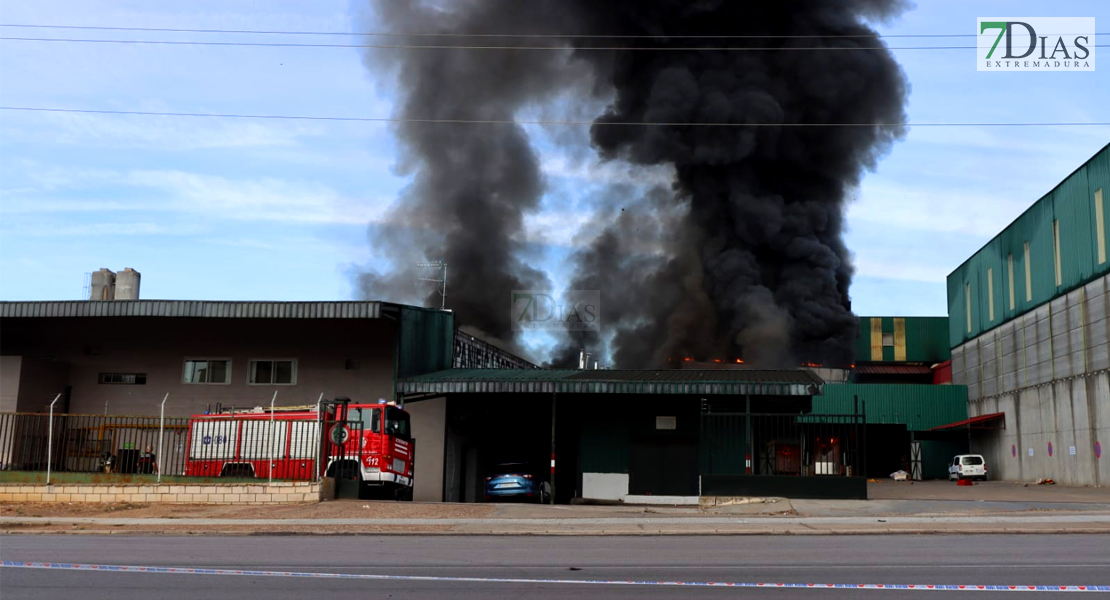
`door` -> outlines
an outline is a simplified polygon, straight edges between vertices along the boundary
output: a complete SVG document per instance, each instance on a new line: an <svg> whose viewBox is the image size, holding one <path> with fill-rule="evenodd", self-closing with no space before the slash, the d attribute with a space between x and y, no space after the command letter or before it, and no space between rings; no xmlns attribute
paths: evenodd
<svg viewBox="0 0 1110 600"><path fill-rule="evenodd" d="M634 495L698 496L698 480L697 463L698 453L696 440L658 439L634 442L631 449L629 476L629 493Z"/></svg>
<svg viewBox="0 0 1110 600"><path fill-rule="evenodd" d="M910 447L910 460L911 464L910 475L912 480L918 481L922 480L922 470L923 472L922 459L921 442L917 441L912 441Z"/></svg>

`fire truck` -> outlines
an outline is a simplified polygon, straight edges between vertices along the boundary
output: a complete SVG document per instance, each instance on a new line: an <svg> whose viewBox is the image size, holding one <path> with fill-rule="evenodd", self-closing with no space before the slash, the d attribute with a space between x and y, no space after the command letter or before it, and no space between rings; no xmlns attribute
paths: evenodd
<svg viewBox="0 0 1110 600"><path fill-rule="evenodd" d="M201 477L234 477L312 480L320 474L347 482L357 482L364 492L401 499L411 498L414 473L415 442L412 438L409 414L397 405L382 400L375 404L352 403L349 399L339 398L311 406L270 408L260 407L249 410L232 410L191 416L188 429L185 475Z"/></svg>

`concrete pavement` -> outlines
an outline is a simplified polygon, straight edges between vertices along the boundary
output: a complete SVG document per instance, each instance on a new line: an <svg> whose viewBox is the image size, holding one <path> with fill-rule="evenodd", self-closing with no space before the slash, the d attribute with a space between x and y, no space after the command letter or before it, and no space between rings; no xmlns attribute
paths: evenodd
<svg viewBox="0 0 1110 600"><path fill-rule="evenodd" d="M1110 490L1103 488L1028 488L994 481L969 488L941 482L910 484L885 482L871 485L875 500L789 500L780 498L752 499L726 506L630 506L414 503L346 501L276 506L228 505L180 505L8 504L0 507L0 532L109 533L305 534L384 533L599 535L710 534L756 534L779 533L807 534L1012 532L1110 532Z"/></svg>
<svg viewBox="0 0 1110 600"><path fill-rule="evenodd" d="M908 536L894 535L870 537L625 537L585 538L374 536L344 537L252 537L88 536L6 536L0 548L2 560L37 561L384 575L398 578L372 581L358 580L107 572L48 571L2 568L4 599L79 597L86 600L219 597L278 600L318 595L337 600L348 598L522 598L567 599L734 598L739 594L776 598L917 598L917 591L882 589L729 589L657 584L707 582L962 585L1110 585L1110 536ZM641 581L636 585L570 584L566 581ZM966 596L963 592L932 592L925 597ZM982 592L977 597L1007 594Z"/></svg>
<svg viewBox="0 0 1110 600"><path fill-rule="evenodd" d="M961 516L957 515L870 517L767 517L654 515L639 517L416 519L366 518L344 519L312 518L305 519L135 518L103 517L5 517L0 522L3 532L80 533L192 533L225 534L248 533L373 534L542 535L638 535L795 534L811 535L885 533L1110 533L1110 514L1104 513L986 515Z"/></svg>

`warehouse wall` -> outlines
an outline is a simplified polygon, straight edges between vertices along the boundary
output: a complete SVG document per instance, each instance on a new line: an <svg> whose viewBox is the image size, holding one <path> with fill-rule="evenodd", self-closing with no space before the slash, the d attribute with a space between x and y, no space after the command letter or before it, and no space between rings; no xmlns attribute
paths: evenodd
<svg viewBox="0 0 1110 600"><path fill-rule="evenodd" d="M1016 481L1028 481L1047 476L1064 485L1110 485L1110 457L1096 455L1096 444L1105 447L1110 440L1110 373L1101 372L987 398L973 403L969 406L972 416L1002 412L1006 414L1006 430L971 436L971 452L985 455L992 478Z"/></svg>
<svg viewBox="0 0 1110 600"><path fill-rule="evenodd" d="M1110 459L1096 456L1096 443L1104 445L1110 440L1110 384L1107 371L1110 367L1110 306L1107 301L1110 277L1103 276L953 349L953 383L968 386L969 414L973 416L1002 412L1006 414L1006 430L992 433L980 433L972 437L972 451L986 455L994 475L1007 480L1030 480L1046 476L1066 485L1106 485L1110 480Z"/></svg>

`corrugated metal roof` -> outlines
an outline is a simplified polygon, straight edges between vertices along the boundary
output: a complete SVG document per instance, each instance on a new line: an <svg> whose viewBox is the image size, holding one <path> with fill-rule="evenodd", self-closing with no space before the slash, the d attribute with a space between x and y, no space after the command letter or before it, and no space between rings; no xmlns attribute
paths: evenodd
<svg viewBox="0 0 1110 600"><path fill-rule="evenodd" d="M738 395L746 394L804 396L820 394L825 382L808 370L761 371L757 370L724 371L720 370L605 370L587 371L572 369L452 369L402 380L397 383L398 392L405 394L426 393L594 393Z"/></svg>
<svg viewBox="0 0 1110 600"><path fill-rule="evenodd" d="M867 424L905 424L910 431L924 431L939 426L968 418L967 403L967 390L966 386L917 384L827 384L824 389L824 394L813 401L813 412L823 414L854 414L856 396L865 407Z"/></svg>
<svg viewBox="0 0 1110 600"><path fill-rule="evenodd" d="M305 319L375 319L381 317L382 302L372 301L316 302L226 301L134 300L113 300L109 301L58 301L0 302L0 318L33 318L134 317L229 318Z"/></svg>

